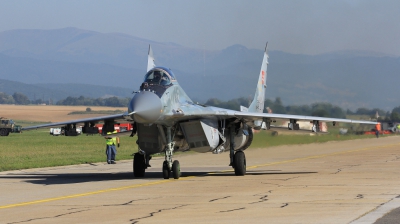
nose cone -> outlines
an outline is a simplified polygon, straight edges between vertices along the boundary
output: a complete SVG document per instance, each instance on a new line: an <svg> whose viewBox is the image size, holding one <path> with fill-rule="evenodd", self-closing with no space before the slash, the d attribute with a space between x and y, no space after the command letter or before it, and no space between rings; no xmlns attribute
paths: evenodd
<svg viewBox="0 0 400 224"><path fill-rule="evenodd" d="M160 99L155 93L147 91L143 91L136 94L132 99L129 105L129 113L133 113L131 116L133 120L134 120L139 123L152 123L156 121L160 117L162 108L162 104Z"/></svg>

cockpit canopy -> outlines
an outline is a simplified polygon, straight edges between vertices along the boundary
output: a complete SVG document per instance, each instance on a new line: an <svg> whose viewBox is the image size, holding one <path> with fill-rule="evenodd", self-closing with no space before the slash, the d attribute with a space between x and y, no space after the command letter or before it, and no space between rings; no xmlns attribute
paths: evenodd
<svg viewBox="0 0 400 224"><path fill-rule="evenodd" d="M146 82L151 85L159 85L166 86L171 85L171 81L176 79L173 73L169 69L161 67L156 67L152 69L145 75L145 78L143 82Z"/></svg>

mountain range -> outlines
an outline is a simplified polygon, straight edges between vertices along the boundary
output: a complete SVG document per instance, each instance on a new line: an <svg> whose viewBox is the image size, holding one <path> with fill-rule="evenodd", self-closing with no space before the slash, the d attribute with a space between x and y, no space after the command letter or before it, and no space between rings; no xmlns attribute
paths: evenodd
<svg viewBox="0 0 400 224"><path fill-rule="evenodd" d="M241 97L253 97L263 55L263 45L258 49L249 49L241 45L234 45L222 50L193 49L173 43L157 42L119 33L102 33L74 28L47 30L12 30L0 32L0 91L9 94L20 91L31 99L40 98L58 100L71 96L85 96L94 98L108 96L131 97L132 92L138 89L146 72L148 44L152 46L157 65L167 66L173 70L180 84L195 101L204 102L211 97L226 100ZM281 97L284 104L310 104L314 102L328 102L349 109L378 107L387 110L400 105L400 101L397 96L397 91L400 81L400 58L375 52L357 51L346 51L315 55L292 54L279 51L269 51L269 59L266 98Z"/></svg>

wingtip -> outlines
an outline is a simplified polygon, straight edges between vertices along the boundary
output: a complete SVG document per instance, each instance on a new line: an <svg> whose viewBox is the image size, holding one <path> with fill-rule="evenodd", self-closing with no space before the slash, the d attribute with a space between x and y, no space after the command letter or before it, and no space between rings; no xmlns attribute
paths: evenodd
<svg viewBox="0 0 400 224"><path fill-rule="evenodd" d="M267 53L268 47L268 42L267 40L265 48L265 52Z"/></svg>

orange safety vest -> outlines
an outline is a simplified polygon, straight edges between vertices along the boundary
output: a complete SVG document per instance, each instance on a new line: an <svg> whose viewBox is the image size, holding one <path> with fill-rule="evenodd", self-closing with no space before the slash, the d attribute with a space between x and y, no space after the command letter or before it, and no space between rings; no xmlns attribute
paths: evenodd
<svg viewBox="0 0 400 224"><path fill-rule="evenodd" d="M379 131L381 131L381 124L379 123L375 125L375 129Z"/></svg>

